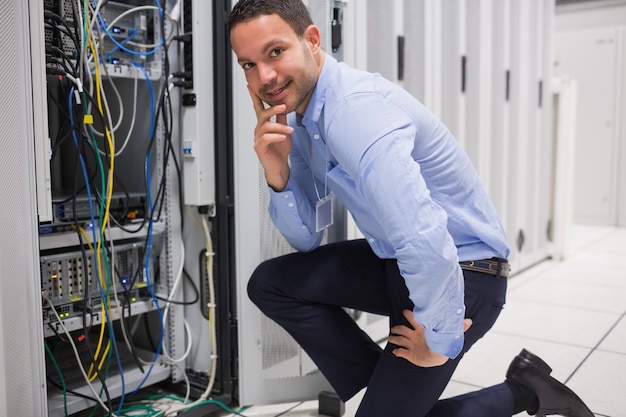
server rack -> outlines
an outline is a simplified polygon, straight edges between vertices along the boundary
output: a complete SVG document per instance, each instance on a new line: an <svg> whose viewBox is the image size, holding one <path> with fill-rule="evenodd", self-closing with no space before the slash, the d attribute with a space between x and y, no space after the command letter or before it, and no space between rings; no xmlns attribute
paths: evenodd
<svg viewBox="0 0 626 417"><path fill-rule="evenodd" d="M132 125L120 116L120 129L132 136L127 148L134 158L121 157L110 206L111 212L124 217L121 223L99 234L91 234L95 219L105 212L90 207L94 201L83 190L73 205L67 193L74 176L68 166L79 154L60 139L73 134L61 119L68 116L61 101L81 100L80 93L68 94L69 87L57 85L67 80L59 67L73 65L78 59L78 46L71 37L78 37L76 13L81 3L70 0L36 0L11 4L8 27L22 27L18 43L3 43L17 59L8 62L29 69L16 71L24 81L14 84L27 92L13 95L26 98L20 108L27 119L22 127L27 151L14 154L21 158L13 169L35 172L37 177L26 174L17 177L27 185L19 190L33 190L20 201L26 225L37 234L20 233L33 247L16 246L22 255L32 255L39 260L35 268L28 269L20 286L2 284L8 299L22 300L21 307L9 312L10 322L33 331L31 366L17 360L25 373L2 387L16 387L1 392L7 415L63 415L92 407L93 401L63 393L66 388L83 395L99 397L79 375L75 377L69 369L76 359L53 347L68 337L83 342L86 331L106 323L108 335L121 335L121 322L132 321L133 353L120 346L112 360L120 369L107 368L105 383L93 383L96 392L106 385L108 408L141 387L166 383L174 391L183 380L191 379L191 390L196 398L212 377L216 385L207 393L228 403L233 398L233 347L232 281L228 278L233 262L228 250L232 227L232 195L227 166L218 176L217 202L193 201L188 207L206 206L214 211L205 216L220 248L212 265L219 274L218 292L222 309L213 320L219 322L220 334L218 347L198 345L202 352L190 356L189 339L189 322L199 334L209 320L194 313L211 307L192 309L181 304L192 286L207 283L207 262L199 262L196 254L192 255L194 276L179 286L176 273L184 258L182 246L203 247L193 240L184 242L182 226L191 219L180 211L179 197L183 188L173 163L165 163L166 158L180 158L185 150L180 138L178 116L171 117L181 107L176 85L168 75L168 64L178 68L180 51L177 47L135 59L123 47L137 42L142 50L156 49L163 33L183 44L191 33L173 33L175 22L161 12L173 10L184 2L164 1L162 10L159 1L110 1L102 8L100 25L114 32L118 44L104 37L95 42L94 48L102 51L101 71L109 71L115 81L102 81L107 94L118 96L105 111L122 115L122 104L134 102ZM226 62L225 17L231 7L228 1L196 2L194 19L205 22L203 28L216 35L213 59ZM213 68L223 69L211 61L205 66L208 82L194 93L213 104L228 100L229 91L223 70L221 80L212 76ZM106 270L100 259L85 254L97 246L107 248L102 257L111 261L110 273L118 287L109 287L111 298L98 293L99 272ZM223 134L217 152L230 157L227 120L201 138L210 148L215 137ZM151 193L160 194L160 219L139 228L139 220L148 216L145 202ZM164 116L160 124L154 122L155 92L173 103L174 110ZM142 164L147 148L135 147L138 137L154 139L153 160ZM162 180L150 188L141 190L144 165L150 174ZM63 371L65 389L55 388L49 378L56 378L53 362ZM92 169L99 158L94 151L80 161ZM14 350L16 337L3 338L2 352ZM11 363L0 367L2 377L13 377ZM215 370L204 365L218 355L221 360ZM98 348L107 345L112 338L99 336ZM17 396L25 383L35 391ZM156 362L144 364L137 363L137 356ZM95 130L103 131L103 122L94 121ZM2 327L3 335L10 336L11 326ZM208 297L204 286L201 293L206 307ZM70 74L76 90L81 90L75 76ZM190 14L192 2L186 2L185 13ZM206 163L212 164L216 158L203 156ZM170 358L180 358L177 364L167 363ZM159 312L159 302L163 302L165 314ZM78 354L90 366L84 351ZM211 166L210 181L217 175ZM2 305L10 308L14 302L8 301ZM94 9L101 4L86 2ZM209 113L204 120L214 119Z"/></svg>
<svg viewBox="0 0 626 417"><path fill-rule="evenodd" d="M213 69L217 72L212 86L216 120L208 131L215 139L215 216L210 218L211 233L216 243L214 268L217 278L218 304L218 379L213 393L227 400L234 396L244 403L314 398L327 384L304 353L253 308L244 293L246 280L259 261L289 250L273 230L266 215L266 197L260 168L247 138L254 128L254 117L240 72L233 70L224 23L231 6L226 0L211 2L208 13L213 29ZM520 182L517 171L535 156L541 163L540 171L549 169L536 144L522 152L514 152L512 137L521 108L530 129L522 139L541 136L551 117L530 98L515 98L525 87L538 92L537 79L521 86L515 82L545 72L549 46L538 41L544 37L538 34L530 46L515 38L527 39L530 30L519 27L540 16L547 37L551 26L551 3L537 1L528 6L512 0L503 2L482 2L479 16L468 14L465 1L452 8L434 1L394 3L387 24L394 25L391 43L378 46L394 52L393 66L399 61L404 50L404 74L394 66L389 73L431 106L458 129L457 136L480 155L486 140L481 137L479 144L469 144L466 95L462 83L477 79L467 72L476 58L464 39L484 39L484 35L466 36L468 29L477 27L475 17L487 23L492 15L493 32L506 31L501 37L493 36L495 55L490 58L495 81L482 109L480 132L491 131L491 158L479 157L477 165L503 215L510 235L517 237L516 231L525 229L527 237L544 233L544 207L519 207L520 196L512 196ZM26 236L3 260L3 265L12 265L24 281L2 280L2 318L19 316L19 320L0 320L4 350L23 328L32 329L27 354L12 352L17 361L0 363L5 375L16 376L20 364L19 379L27 383L19 386L5 385L4 398L26 398L32 412L21 407L18 413L10 400L4 408L20 415L44 415L50 403L54 412L61 413L58 392L47 399L43 360L43 310L39 295L41 262L68 261L70 253L58 254L56 248L77 246L73 242L52 243L44 236L41 247L29 246L29 235L36 241L36 224L50 222L56 212L41 207L52 207L52 198L46 195L54 187L41 163L48 151L45 142L36 148L29 148L36 138L42 138L42 118L34 117L35 112L45 113L43 63L36 49L43 50L44 33L36 33L43 26L41 1L26 3L15 0L5 28L15 28L15 22L26 22L11 48L17 60L5 61L15 72L24 76L18 79L34 100L21 102L20 131L31 139L11 153L24 176L6 175L8 186L25 190L8 210L18 222L2 230L6 236ZM162 283L164 292L172 288L176 268L182 261L179 244L197 248L199 236L188 237L180 226L193 224L188 214L179 215L176 197L181 189L173 172L165 173L171 194L164 207L169 210L167 220L157 227L163 245L158 259L154 259L168 278ZM349 16L376 15L375 4L309 1L328 44L327 49L332 50L332 22L346 10L359 12ZM175 356L186 353L184 330L185 319L204 326L197 309L177 305L168 316L168 350ZM517 270L547 255L543 239L532 237L513 254ZM193 390L199 396L209 377L207 357L198 356L207 348L202 344L184 364L196 377ZM179 369L166 366L154 375L150 383L180 381L183 375ZM376 48L363 47L363 39L354 40L360 52L354 59L365 66L367 56L376 56ZM358 319L363 326L376 334L385 319L363 315ZM195 253L184 265L199 281L203 267ZM122 235L118 248L132 258L140 249ZM541 56L527 60L528 64L515 79L516 62L526 62L531 50L538 50ZM426 33L412 33L417 18L432 22ZM367 19L349 22L354 33L367 33ZM28 171L36 171L40 177L37 189L26 180ZM504 16L519 32L505 30L507 25L497 26L497 16ZM409 45L421 45L427 59L415 62L415 51ZM353 58L352 45L341 45L336 52ZM484 126L486 108L503 118L490 117L491 127ZM131 81L134 73L122 67L121 77ZM433 45L455 45L438 53ZM528 187L522 197L536 201ZM172 120L175 138L179 127L178 120ZM68 326L78 311L69 310ZM398 16L405 15L404 25L397 26ZM500 142L497 131L510 138ZM425 11L421 14L408 13L416 8ZM34 77L22 69L31 66ZM51 251L41 258L40 248ZM410 71L413 65L421 66L421 71ZM520 10L522 23L514 23ZM406 38L402 50L398 36ZM338 229L334 238L340 238L344 232ZM170 50L172 57L185 52ZM156 66L152 77L160 78ZM32 53L23 44L34 45ZM22 116L32 114L32 123ZM26 265L14 261L27 258ZM182 292L190 293L189 282ZM48 338L55 332L48 327ZM33 388L26 395L24 386ZM522 216L517 211L531 210ZM21 369L32 370L23 376ZM155 308L147 302L144 309Z"/></svg>

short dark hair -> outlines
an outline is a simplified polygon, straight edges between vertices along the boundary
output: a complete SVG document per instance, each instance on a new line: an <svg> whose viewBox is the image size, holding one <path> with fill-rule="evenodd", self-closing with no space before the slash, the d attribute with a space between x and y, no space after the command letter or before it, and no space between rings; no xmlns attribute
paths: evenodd
<svg viewBox="0 0 626 417"><path fill-rule="evenodd" d="M309 11L301 0L240 0L235 5L229 16L228 23L228 29L229 33L238 23L244 23L261 16L275 14L287 22L294 31L298 37L302 37L309 26L313 24Z"/></svg>

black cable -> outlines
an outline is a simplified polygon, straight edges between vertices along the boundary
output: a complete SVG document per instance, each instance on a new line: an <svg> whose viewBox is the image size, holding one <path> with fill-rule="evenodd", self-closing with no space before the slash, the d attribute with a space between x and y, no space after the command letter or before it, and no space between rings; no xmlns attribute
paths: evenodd
<svg viewBox="0 0 626 417"><path fill-rule="evenodd" d="M44 10L44 19L49 19L57 22L60 26L49 24L51 23L45 23L45 24L69 37L73 43L77 51L81 51L80 43L75 35L80 32L77 31L73 33L71 28L66 23L65 19L55 13L48 10ZM60 47L64 46L61 38Z"/></svg>
<svg viewBox="0 0 626 417"><path fill-rule="evenodd" d="M88 280L89 274L85 245L81 231L80 226L77 222L76 201L78 185L78 164L76 160L75 170L76 172L74 184L74 197L72 204L73 217L75 222L76 231L82 254L84 277L83 283L85 290L83 297L83 312L82 316L83 322L83 334L86 348L89 354L89 360L96 374L102 385L102 388L105 394L108 408L112 411L112 401L105 378L101 373L96 362L90 341L89 332L94 316L90 316L89 327L87 325L86 312L91 310L89 292L89 284ZM84 102L79 103L75 103L74 107L68 110L75 113L73 119L79 128L77 130L79 133L83 131L81 128L83 123L84 107ZM82 140L77 140L77 160L80 156L83 148L82 144ZM101 319L106 320L103 316Z"/></svg>
<svg viewBox="0 0 626 417"><path fill-rule="evenodd" d="M183 275L190 283L195 294L195 297L193 301L177 301L155 295L155 299L156 298L162 301L171 303L171 304L187 306L196 304L200 300L200 296L198 288L195 284L190 276L184 268L183 270Z"/></svg>
<svg viewBox="0 0 626 417"><path fill-rule="evenodd" d="M59 333L57 329L53 326L51 322L48 322L46 325L50 328L58 339L65 344L70 344L70 342L67 338L67 336L64 337L61 333Z"/></svg>
<svg viewBox="0 0 626 417"><path fill-rule="evenodd" d="M124 294L124 297L122 301L122 315L120 319L124 321L124 327L121 331L125 333L125 337L128 342L129 346L128 346L135 363L140 371L144 373L143 365L141 361L137 352L136 347L132 339L125 329L130 328L130 322L131 300L130 288L123 284L118 270L116 266L117 265L113 265L114 275L113 279L117 279L121 286ZM126 311L128 311L129 315L125 315ZM140 266L136 269L139 270Z"/></svg>
<svg viewBox="0 0 626 417"><path fill-rule="evenodd" d="M90 396L82 394L82 393L65 388L65 392L68 394L85 399L89 401L91 401L98 404L98 400ZM63 390L63 386L52 379L51 377L47 376L46 379L48 383L54 386L59 389Z"/></svg>
<svg viewBox="0 0 626 417"><path fill-rule="evenodd" d="M148 316L149 315L145 314L141 317L144 321L145 326L144 326L149 345L153 352L157 352L157 346L154 341L152 333L148 319Z"/></svg>

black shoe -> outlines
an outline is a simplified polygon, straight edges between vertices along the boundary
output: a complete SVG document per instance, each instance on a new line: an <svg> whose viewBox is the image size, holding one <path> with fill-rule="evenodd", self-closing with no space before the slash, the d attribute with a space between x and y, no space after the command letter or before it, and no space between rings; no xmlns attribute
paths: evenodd
<svg viewBox="0 0 626 417"><path fill-rule="evenodd" d="M539 401L539 405L536 415L542 417L555 414L561 415L567 417L594 417L594 415L579 397L567 387L549 375L552 370L543 360L524 349L515 357L511 363L507 372L507 378L516 381L525 386L533 390L537 396ZM532 409L528 411L532 414Z"/></svg>

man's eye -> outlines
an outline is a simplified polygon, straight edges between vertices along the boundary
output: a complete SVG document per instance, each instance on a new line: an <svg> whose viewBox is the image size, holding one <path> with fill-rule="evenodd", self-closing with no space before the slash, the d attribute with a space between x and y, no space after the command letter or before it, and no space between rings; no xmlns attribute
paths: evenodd
<svg viewBox="0 0 626 417"><path fill-rule="evenodd" d="M255 65L251 63L245 63L241 65L244 70L247 70L253 67Z"/></svg>
<svg viewBox="0 0 626 417"><path fill-rule="evenodd" d="M272 50L271 55L273 57L275 57L279 55L283 52L283 49L279 48L275 48L277 49Z"/></svg>

